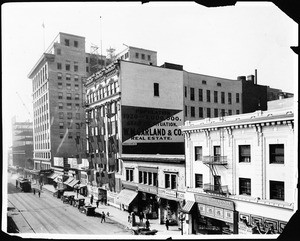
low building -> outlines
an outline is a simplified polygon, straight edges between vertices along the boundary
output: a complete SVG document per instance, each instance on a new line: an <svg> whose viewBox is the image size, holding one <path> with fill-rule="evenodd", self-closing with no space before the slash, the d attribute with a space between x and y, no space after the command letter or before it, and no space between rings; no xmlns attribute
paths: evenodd
<svg viewBox="0 0 300 241"><path fill-rule="evenodd" d="M297 209L297 175L298 165L296 155L296 140L294 132L294 113L293 106L276 108L265 111L257 111L252 113L215 118L208 118L196 121L187 121L182 128L185 138L186 162L186 192L185 196L186 202L182 210L186 213L185 233L237 233L241 234L258 233L281 233L286 224Z"/></svg>

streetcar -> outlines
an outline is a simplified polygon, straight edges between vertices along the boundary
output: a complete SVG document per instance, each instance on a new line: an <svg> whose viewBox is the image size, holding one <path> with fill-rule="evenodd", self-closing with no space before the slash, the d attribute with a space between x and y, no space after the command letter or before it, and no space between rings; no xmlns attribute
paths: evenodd
<svg viewBox="0 0 300 241"><path fill-rule="evenodd" d="M21 191L26 192L30 192L31 190L31 183L28 179L22 178L17 178L16 181L16 188L21 189Z"/></svg>

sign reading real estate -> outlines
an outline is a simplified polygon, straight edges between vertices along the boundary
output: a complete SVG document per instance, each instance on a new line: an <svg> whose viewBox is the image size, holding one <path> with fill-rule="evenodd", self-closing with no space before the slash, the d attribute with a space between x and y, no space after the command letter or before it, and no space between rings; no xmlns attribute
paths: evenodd
<svg viewBox="0 0 300 241"><path fill-rule="evenodd" d="M174 142L183 142L184 140L182 133L179 126L183 125L183 114L182 110L163 109L153 108L138 107L126 106L122 106L122 135L123 145L128 145L137 143L141 143Z"/></svg>

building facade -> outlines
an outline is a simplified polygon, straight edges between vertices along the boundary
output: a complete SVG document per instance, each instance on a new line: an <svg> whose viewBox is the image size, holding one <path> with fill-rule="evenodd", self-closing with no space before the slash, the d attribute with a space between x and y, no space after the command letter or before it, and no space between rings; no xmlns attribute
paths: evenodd
<svg viewBox="0 0 300 241"><path fill-rule="evenodd" d="M241 234L260 233L281 233L284 227L297 208L297 173L298 167L295 149L296 143L294 132L294 113L293 106L285 108L276 108L265 111L257 111L252 113L186 122L182 129L185 136L186 160L186 204L183 209L186 213L185 233L237 233Z"/></svg>
<svg viewBox="0 0 300 241"><path fill-rule="evenodd" d="M33 168L33 123L28 121L17 121L17 117L15 115L12 119L12 147L11 151L12 159L12 164L13 166L17 166L23 168Z"/></svg>

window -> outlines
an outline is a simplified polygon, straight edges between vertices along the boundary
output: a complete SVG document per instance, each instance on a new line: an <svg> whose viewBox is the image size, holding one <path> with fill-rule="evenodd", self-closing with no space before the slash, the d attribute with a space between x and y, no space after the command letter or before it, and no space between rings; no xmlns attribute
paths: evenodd
<svg viewBox="0 0 300 241"><path fill-rule="evenodd" d="M143 174L143 183L146 184L147 184L147 172L144 171Z"/></svg>
<svg viewBox="0 0 300 241"><path fill-rule="evenodd" d="M195 146L195 161L201 161L202 159L202 146Z"/></svg>
<svg viewBox="0 0 300 241"><path fill-rule="evenodd" d="M139 183L143 183L143 172L141 171L139 171Z"/></svg>
<svg viewBox="0 0 300 241"><path fill-rule="evenodd" d="M58 94L58 99L63 99L63 94L64 93L60 92Z"/></svg>
<svg viewBox="0 0 300 241"><path fill-rule="evenodd" d="M65 67L66 71L70 71L70 64L66 64Z"/></svg>
<svg viewBox="0 0 300 241"><path fill-rule="evenodd" d="M176 189L177 187L177 174L165 173L165 188Z"/></svg>
<svg viewBox="0 0 300 241"><path fill-rule="evenodd" d="M80 113L76 113L76 119L80 119Z"/></svg>
<svg viewBox="0 0 300 241"><path fill-rule="evenodd" d="M72 109L72 103L67 103L67 109Z"/></svg>
<svg viewBox="0 0 300 241"><path fill-rule="evenodd" d="M57 63L57 69L60 70L62 69L62 67L61 63Z"/></svg>
<svg viewBox="0 0 300 241"><path fill-rule="evenodd" d="M270 162L271 163L280 164L284 164L284 144L270 144L269 146Z"/></svg>
<svg viewBox="0 0 300 241"><path fill-rule="evenodd" d="M80 123L75 123L76 129L80 129Z"/></svg>
<svg viewBox="0 0 300 241"><path fill-rule="evenodd" d="M247 162L247 163L251 162L251 150L250 145L239 145L239 162Z"/></svg>
<svg viewBox="0 0 300 241"><path fill-rule="evenodd" d="M185 114L186 118L187 116L188 112L187 114L188 110L187 112L187 106L185 106Z"/></svg>
<svg viewBox="0 0 300 241"><path fill-rule="evenodd" d="M57 55L61 55L61 49L57 49L57 51L56 49Z"/></svg>
<svg viewBox="0 0 300 241"><path fill-rule="evenodd" d="M225 92L221 92L221 103L224 104L225 102Z"/></svg>
<svg viewBox="0 0 300 241"><path fill-rule="evenodd" d="M73 137L72 132L68 132L68 139L72 139Z"/></svg>
<svg viewBox="0 0 300 241"><path fill-rule="evenodd" d="M75 100L79 100L79 94L75 94Z"/></svg>
<svg viewBox="0 0 300 241"><path fill-rule="evenodd" d="M74 81L79 81L79 76L78 75L74 75Z"/></svg>
<svg viewBox="0 0 300 241"><path fill-rule="evenodd" d="M71 90L71 84L67 83L66 85L66 89L69 90Z"/></svg>
<svg viewBox="0 0 300 241"><path fill-rule="evenodd" d="M215 108L214 111L214 117L218 117L218 109Z"/></svg>
<svg viewBox="0 0 300 241"><path fill-rule="evenodd" d="M135 53L135 57L138 58L139 58L139 53Z"/></svg>
<svg viewBox="0 0 300 241"><path fill-rule="evenodd" d="M70 74L66 74L66 80L69 81L71 80L71 75Z"/></svg>
<svg viewBox="0 0 300 241"><path fill-rule="evenodd" d="M64 119L64 113L63 112L59 112L59 119Z"/></svg>
<svg viewBox="0 0 300 241"><path fill-rule="evenodd" d="M86 63L89 63L89 59L90 58L86 57Z"/></svg>
<svg viewBox="0 0 300 241"><path fill-rule="evenodd" d="M67 119L72 119L72 112L68 112L67 115Z"/></svg>
<svg viewBox="0 0 300 241"><path fill-rule="evenodd" d="M207 108L207 117L210 118L211 116L211 109L209 108Z"/></svg>
<svg viewBox="0 0 300 241"><path fill-rule="evenodd" d="M202 80L202 84L206 84L205 85L208 83L204 80Z"/></svg>
<svg viewBox="0 0 300 241"><path fill-rule="evenodd" d="M201 174L195 174L195 188L203 188L203 175Z"/></svg>
<svg viewBox="0 0 300 241"><path fill-rule="evenodd" d="M80 85L76 84L74 86L75 91L79 90L79 86Z"/></svg>
<svg viewBox="0 0 300 241"><path fill-rule="evenodd" d="M78 41L75 40L74 43L74 47L78 47Z"/></svg>
<svg viewBox="0 0 300 241"><path fill-rule="evenodd" d="M64 135L65 134L60 132L59 135L61 140L62 138L63 140Z"/></svg>
<svg viewBox="0 0 300 241"><path fill-rule="evenodd" d="M207 102L210 102L210 90L206 90Z"/></svg>
<svg viewBox="0 0 300 241"><path fill-rule="evenodd" d="M154 96L159 96L159 84L158 83L154 83Z"/></svg>
<svg viewBox="0 0 300 241"><path fill-rule="evenodd" d="M230 115L232 115L232 110L230 108L228 111L229 116Z"/></svg>
<svg viewBox="0 0 300 241"><path fill-rule="evenodd" d="M71 93L67 93L66 97L67 95L66 99L68 100L71 100L72 98L72 97Z"/></svg>
<svg viewBox="0 0 300 241"><path fill-rule="evenodd" d="M276 181L270 181L270 199L273 199L280 200L284 201L284 182Z"/></svg>
<svg viewBox="0 0 300 241"><path fill-rule="evenodd" d="M228 104L232 104L232 94L230 93L228 93Z"/></svg>
<svg viewBox="0 0 300 241"><path fill-rule="evenodd" d="M236 110L236 114L240 114L240 111L238 110Z"/></svg>
<svg viewBox="0 0 300 241"><path fill-rule="evenodd" d="M133 179L133 169L126 169L126 181L131 181L132 183Z"/></svg>
<svg viewBox="0 0 300 241"><path fill-rule="evenodd" d="M89 67L87 65L86 70L86 72L89 72Z"/></svg>
<svg viewBox="0 0 300 241"><path fill-rule="evenodd" d="M213 153L216 161L218 161L220 156L221 156L221 147L219 146L214 146L213 149Z"/></svg>
<svg viewBox="0 0 300 241"><path fill-rule="evenodd" d="M218 103L218 91L214 91L214 103Z"/></svg>
<svg viewBox="0 0 300 241"><path fill-rule="evenodd" d="M221 83L217 83L217 86L221 87Z"/></svg>
<svg viewBox="0 0 300 241"><path fill-rule="evenodd" d="M236 93L236 103L239 103L240 101L239 93Z"/></svg>
<svg viewBox="0 0 300 241"><path fill-rule="evenodd" d="M190 100L193 101L195 100L194 88L190 88Z"/></svg>
<svg viewBox="0 0 300 241"><path fill-rule="evenodd" d="M222 117L225 116L225 109L221 109L221 115Z"/></svg>
<svg viewBox="0 0 300 241"><path fill-rule="evenodd" d="M70 42L69 43L69 39L65 39L65 46L69 46Z"/></svg>
<svg viewBox="0 0 300 241"><path fill-rule="evenodd" d="M203 107L199 107L199 118L203 118Z"/></svg>
<svg viewBox="0 0 300 241"><path fill-rule="evenodd" d="M58 103L59 109L63 109L63 103L60 102Z"/></svg>
<svg viewBox="0 0 300 241"><path fill-rule="evenodd" d="M148 55L148 61L151 61L151 55ZM127 54L128 54L128 53L127 52Z"/></svg>
<svg viewBox="0 0 300 241"><path fill-rule="evenodd" d="M191 109L191 117L195 117L195 107L192 106Z"/></svg>
<svg viewBox="0 0 300 241"><path fill-rule="evenodd" d="M58 80L62 80L62 73L57 73L57 78Z"/></svg>
<svg viewBox="0 0 300 241"><path fill-rule="evenodd" d="M187 96L187 87L185 85L184 90L184 95L186 99Z"/></svg>
<svg viewBox="0 0 300 241"><path fill-rule="evenodd" d="M198 92L199 101L203 101L203 90L201 89L199 89Z"/></svg>
<svg viewBox="0 0 300 241"><path fill-rule="evenodd" d="M59 124L59 129L63 129L64 128L64 124L65 123L61 122Z"/></svg>
<svg viewBox="0 0 300 241"><path fill-rule="evenodd" d="M76 62L74 62L74 72L78 72L78 63Z"/></svg>
<svg viewBox="0 0 300 241"><path fill-rule="evenodd" d="M242 195L251 195L251 179L247 178L239 178L239 194Z"/></svg>
<svg viewBox="0 0 300 241"><path fill-rule="evenodd" d="M141 57L144 61L145 57L145 54L141 54Z"/></svg>

